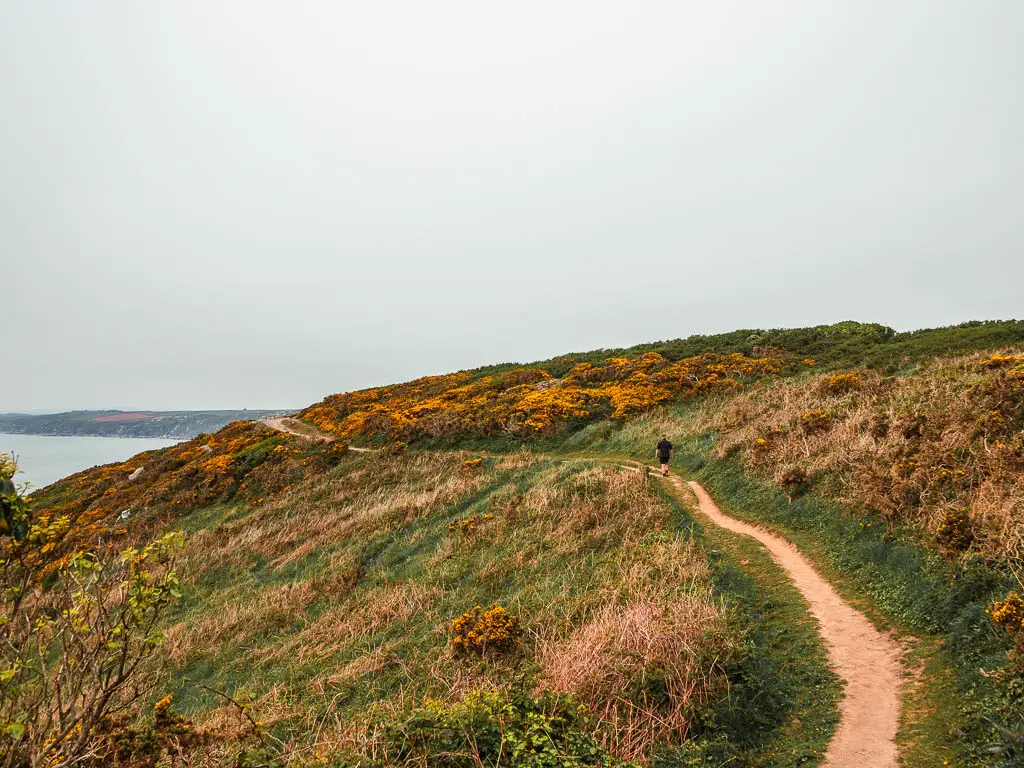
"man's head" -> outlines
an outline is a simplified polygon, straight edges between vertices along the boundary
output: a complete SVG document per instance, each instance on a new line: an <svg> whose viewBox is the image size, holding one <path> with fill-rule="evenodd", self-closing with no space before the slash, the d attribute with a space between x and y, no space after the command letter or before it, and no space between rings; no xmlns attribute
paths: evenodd
<svg viewBox="0 0 1024 768"><path fill-rule="evenodd" d="M667 439L667 434L663 434L662 437L663 441L665 439Z"/></svg>

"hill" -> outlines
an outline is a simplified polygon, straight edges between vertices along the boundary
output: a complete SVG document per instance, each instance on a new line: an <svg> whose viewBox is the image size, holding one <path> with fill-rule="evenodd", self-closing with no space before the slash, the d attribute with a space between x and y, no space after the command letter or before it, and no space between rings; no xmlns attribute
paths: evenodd
<svg viewBox="0 0 1024 768"><path fill-rule="evenodd" d="M76 411L48 414L32 414L0 413L0 433L69 436L142 437L180 439L189 439L201 433L216 431L235 421L260 420L281 411L244 409L239 410L185 411L166 412L101 410L97 411Z"/></svg>
<svg viewBox="0 0 1024 768"><path fill-rule="evenodd" d="M100 728L95 747L139 763L147 754L182 755L201 765L719 765L790 766L819 764L840 718L843 683L829 667L829 649L789 575L753 541L717 527L678 487L634 470L663 432L676 443L676 465L707 487L729 514L775 531L796 544L846 600L902 642L906 670L898 744L903 765L1004 766L1020 758L1017 736L1024 732L1024 601L1017 596L1024 526L1024 323L978 323L906 334L858 323L785 331L753 331L569 356L527 365L501 365L327 398L298 414L315 440L249 422L65 479L30 498L41 547L38 584L52 584L81 550L137 552L169 531L181 533L180 594L160 617L163 664L144 667L155 714L129 709L139 739L126 744Z"/></svg>

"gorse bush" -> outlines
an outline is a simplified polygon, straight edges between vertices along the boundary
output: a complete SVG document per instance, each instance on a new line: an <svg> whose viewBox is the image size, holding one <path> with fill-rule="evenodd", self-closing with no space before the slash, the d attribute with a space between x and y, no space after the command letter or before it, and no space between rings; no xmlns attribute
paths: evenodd
<svg viewBox="0 0 1024 768"><path fill-rule="evenodd" d="M990 616L993 623L1013 633L1024 631L1024 599L1016 592L1011 592L1003 599L992 604L988 610Z"/></svg>
<svg viewBox="0 0 1024 768"><path fill-rule="evenodd" d="M475 378L467 372L425 378L387 387L332 396L300 413L301 417L344 439L381 437L391 439L491 437L506 435L525 437L554 432L600 418L624 419L665 402L688 399L711 392L736 391L746 382L778 374L791 365L775 353L755 357L707 354L673 361L652 352L633 358L609 358L600 363L584 362L574 365L557 378L540 368L523 368Z"/></svg>
<svg viewBox="0 0 1024 768"><path fill-rule="evenodd" d="M974 536L969 518L965 510L955 510L946 514L941 520L936 529L936 539L940 545L955 551L962 551L968 549L974 540Z"/></svg>
<svg viewBox="0 0 1024 768"><path fill-rule="evenodd" d="M832 422L832 415L826 411L818 410L813 410L801 414L799 423L802 430L806 433L811 434L823 431L828 429Z"/></svg>
<svg viewBox="0 0 1024 768"><path fill-rule="evenodd" d="M173 765L179 760L185 762L214 739L211 735L195 728L191 721L172 709L173 695L166 695L153 706L152 719L146 722L133 722L127 715L107 716L101 721L96 732L97 737L93 746L97 758L86 764L111 765L127 768L154 768L163 761L168 761Z"/></svg>
<svg viewBox="0 0 1024 768"><path fill-rule="evenodd" d="M844 373L832 375L828 378L826 387L828 392L832 394L843 394L860 389L862 385L862 380L859 375L851 373Z"/></svg>
<svg viewBox="0 0 1024 768"><path fill-rule="evenodd" d="M500 651L507 650L513 646L520 631L518 618L499 605L495 605L485 610L476 605L472 610L453 620L451 627L453 648L461 652L470 652L481 655L488 651Z"/></svg>

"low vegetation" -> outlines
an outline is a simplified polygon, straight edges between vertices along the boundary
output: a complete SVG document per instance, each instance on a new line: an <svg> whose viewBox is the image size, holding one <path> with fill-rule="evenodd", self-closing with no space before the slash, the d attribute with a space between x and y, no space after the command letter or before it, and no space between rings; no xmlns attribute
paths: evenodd
<svg viewBox="0 0 1024 768"><path fill-rule="evenodd" d="M772 383L704 408L693 429L717 434L716 456L741 454L744 468L755 476L772 478L782 486L793 485L792 475L813 479L827 495L893 522L910 525L953 558L983 557L986 561L1024 568L1024 354L985 354L921 364L912 376L885 377L875 372L845 373Z"/></svg>
<svg viewBox="0 0 1024 768"><path fill-rule="evenodd" d="M283 733L308 733L307 750L346 748L396 761L416 744L394 745L382 724L413 717L422 703L437 700L489 707L514 695L515 682L533 696L548 691L587 709L591 732L608 752L628 760L644 755L657 740L686 739L691 718L728 689L722 665L732 652L726 615L711 591L708 567L700 551L670 534L671 512L635 472L584 464L565 466L519 456L494 462L474 473L461 472L464 454L414 453L386 460L355 455L332 472L256 509L225 511L188 537L185 572L197 590L168 636L166 651L180 670L179 679L251 691L266 722ZM453 521L479 520L471 537L452 525ZM643 708L658 712L659 729L652 732ZM658 685L656 700L642 681ZM326 720L316 732L308 726L319 718ZM216 704L199 697L193 706Z"/></svg>

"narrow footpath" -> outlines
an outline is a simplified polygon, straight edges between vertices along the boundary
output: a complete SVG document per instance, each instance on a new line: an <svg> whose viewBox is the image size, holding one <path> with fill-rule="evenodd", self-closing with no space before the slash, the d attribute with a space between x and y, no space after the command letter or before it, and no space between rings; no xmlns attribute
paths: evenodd
<svg viewBox="0 0 1024 768"><path fill-rule="evenodd" d="M896 738L900 716L901 666L901 648L893 639L877 630L866 617L843 600L833 586L820 575L794 545L777 535L750 524L725 515L699 483L689 482L689 487L697 498L700 513L721 528L753 538L766 548L775 562L788 573L795 586L805 598L818 622L832 668L845 681L844 696L840 704L840 721L822 764L822 768L895 768L899 765ZM685 492L686 485L678 476L670 475L668 479L679 491Z"/></svg>
<svg viewBox="0 0 1024 768"><path fill-rule="evenodd" d="M308 424L290 416L273 416L259 422L269 428L283 433L318 442L332 442L336 440L335 436L319 431L315 426ZM372 453L379 449L355 447L350 445L347 449L355 452Z"/></svg>

